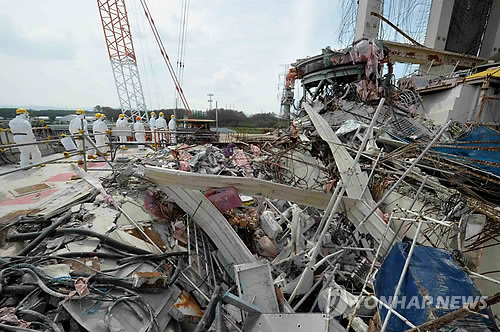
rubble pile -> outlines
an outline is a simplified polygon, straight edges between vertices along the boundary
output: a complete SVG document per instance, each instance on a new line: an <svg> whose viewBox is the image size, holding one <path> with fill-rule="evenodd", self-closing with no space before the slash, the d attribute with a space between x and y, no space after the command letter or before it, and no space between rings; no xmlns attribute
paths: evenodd
<svg viewBox="0 0 500 332"><path fill-rule="evenodd" d="M405 304L390 299L399 295L430 296L481 296L481 292L470 278L488 278L476 273L486 257L495 257L495 248L500 218L498 176L479 167L477 163L439 149L457 147L472 130L450 123L438 128L425 119L413 116L409 108L383 100L373 103L350 100L304 102L300 113L288 129L274 133L278 138L272 142L188 145L184 143L133 159L103 178L74 167L75 172L91 191L47 219L25 216L2 226L4 238L0 261L0 328L9 331L51 330L56 331L314 331L405 331L432 322L435 328L445 331L496 331L495 318L489 307L500 301L499 295L488 298L486 307L469 306L466 312L456 312L469 301L461 300L448 309L436 303L421 301L422 316L401 306ZM448 314L456 317L446 322L438 321Z"/></svg>

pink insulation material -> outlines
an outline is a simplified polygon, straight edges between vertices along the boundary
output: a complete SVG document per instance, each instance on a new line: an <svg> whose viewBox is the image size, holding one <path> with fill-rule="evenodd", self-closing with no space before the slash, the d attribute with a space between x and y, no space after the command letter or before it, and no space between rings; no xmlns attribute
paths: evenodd
<svg viewBox="0 0 500 332"><path fill-rule="evenodd" d="M233 208L241 206L242 202L236 189L232 187L220 189L211 189L206 191L204 195L209 199L220 212L224 212Z"/></svg>

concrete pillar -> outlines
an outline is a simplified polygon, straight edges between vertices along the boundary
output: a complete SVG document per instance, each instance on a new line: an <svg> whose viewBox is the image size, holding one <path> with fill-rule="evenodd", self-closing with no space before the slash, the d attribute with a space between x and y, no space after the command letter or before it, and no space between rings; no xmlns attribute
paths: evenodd
<svg viewBox="0 0 500 332"><path fill-rule="evenodd" d="M355 34L355 40L359 40L363 38L377 38L379 29L380 21L379 19L371 15L371 12L379 13L380 14L382 10L382 0L359 0Z"/></svg>
<svg viewBox="0 0 500 332"><path fill-rule="evenodd" d="M484 58L488 58L500 51L500 0L493 0L491 10L486 29L479 56Z"/></svg>
<svg viewBox="0 0 500 332"><path fill-rule="evenodd" d="M424 45L427 47L441 50L445 49L448 32L452 15L455 0L433 0L430 11L426 34L426 37Z"/></svg>

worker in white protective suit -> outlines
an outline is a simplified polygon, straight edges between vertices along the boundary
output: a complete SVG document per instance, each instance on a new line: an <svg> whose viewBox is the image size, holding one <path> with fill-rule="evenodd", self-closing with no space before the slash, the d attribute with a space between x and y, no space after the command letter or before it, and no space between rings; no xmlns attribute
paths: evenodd
<svg viewBox="0 0 500 332"><path fill-rule="evenodd" d="M69 125L69 130L70 134L75 135L88 134L88 124L85 118L85 111L79 108L76 112L77 116L72 120ZM78 163L81 164L83 163L83 140L80 136L75 138L77 148L80 152ZM97 159L94 155L95 151L91 143L87 142L91 139L89 137L85 137L86 143L86 149L88 153L87 158L90 159Z"/></svg>
<svg viewBox="0 0 500 332"><path fill-rule="evenodd" d="M176 124L175 115L171 115L171 118L168 124L169 132L170 130L171 143L173 144L177 144L176 133Z"/></svg>
<svg viewBox="0 0 500 332"><path fill-rule="evenodd" d="M136 116L136 121L133 126L133 127L135 134L136 141L139 143L138 148L140 150L145 150L145 144L144 146L145 140L145 128L140 116Z"/></svg>
<svg viewBox="0 0 500 332"><path fill-rule="evenodd" d="M117 129L122 130L127 130L129 125L128 122L128 120L126 119L124 114L120 114L116 124ZM122 144L127 142L127 135L125 134L126 135L119 136L120 143ZM125 150L129 149L124 145L122 145L121 144L120 149Z"/></svg>
<svg viewBox="0 0 500 332"><path fill-rule="evenodd" d="M150 130L153 131L156 127L155 122L156 124L156 114L155 112L151 112L150 117L149 123L150 127Z"/></svg>
<svg viewBox="0 0 500 332"><path fill-rule="evenodd" d="M150 117L149 124L151 132L151 141L153 142L153 146L156 146L157 142L156 123L156 114L155 112L151 112Z"/></svg>
<svg viewBox="0 0 500 332"><path fill-rule="evenodd" d="M107 126L105 122L104 123L105 118L105 114L97 113L96 116L96 120L93 124L93 132L95 136L96 144L99 151L95 152L99 155L105 156L110 155L107 153L108 149L106 142ZM102 154L99 153L100 150Z"/></svg>
<svg viewBox="0 0 500 332"><path fill-rule="evenodd" d="M106 123L106 115L102 113L101 112L102 123L100 123L100 127L102 131L103 131L107 134L105 137L106 148L106 152L110 151L109 150L109 146L110 140L109 142L109 137L111 134L111 129L109 129L107 124Z"/></svg>
<svg viewBox="0 0 500 332"><path fill-rule="evenodd" d="M16 110L16 117L9 122L9 126L11 131L14 136L14 141L16 144L31 143L35 143L36 141L30 122L28 120L28 112L24 109L20 108ZM18 148L20 152L20 166L24 167L28 166L31 155L31 160L33 164L41 163L41 154L37 144L30 145L20 146Z"/></svg>
<svg viewBox="0 0 500 332"><path fill-rule="evenodd" d="M167 127L167 123L165 119L164 118L164 113L162 112L159 113L159 118L156 120L155 125L156 129L159 133L158 132L160 142L165 142L166 140Z"/></svg>

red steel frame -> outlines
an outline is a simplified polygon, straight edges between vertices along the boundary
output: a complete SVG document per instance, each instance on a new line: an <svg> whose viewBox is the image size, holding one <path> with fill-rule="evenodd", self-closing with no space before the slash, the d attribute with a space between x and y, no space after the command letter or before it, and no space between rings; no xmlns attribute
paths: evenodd
<svg viewBox="0 0 500 332"><path fill-rule="evenodd" d="M138 70L130 26L126 7L125 0L97 0L98 7L107 48L112 67L122 112L130 111L133 119L137 116L142 116L141 111L148 117ZM136 108L133 108L132 102L135 102Z"/></svg>
<svg viewBox="0 0 500 332"><path fill-rule="evenodd" d="M97 0L102 25L105 37L109 57L121 60L125 58L136 59L128 17L125 2L124 0Z"/></svg>

